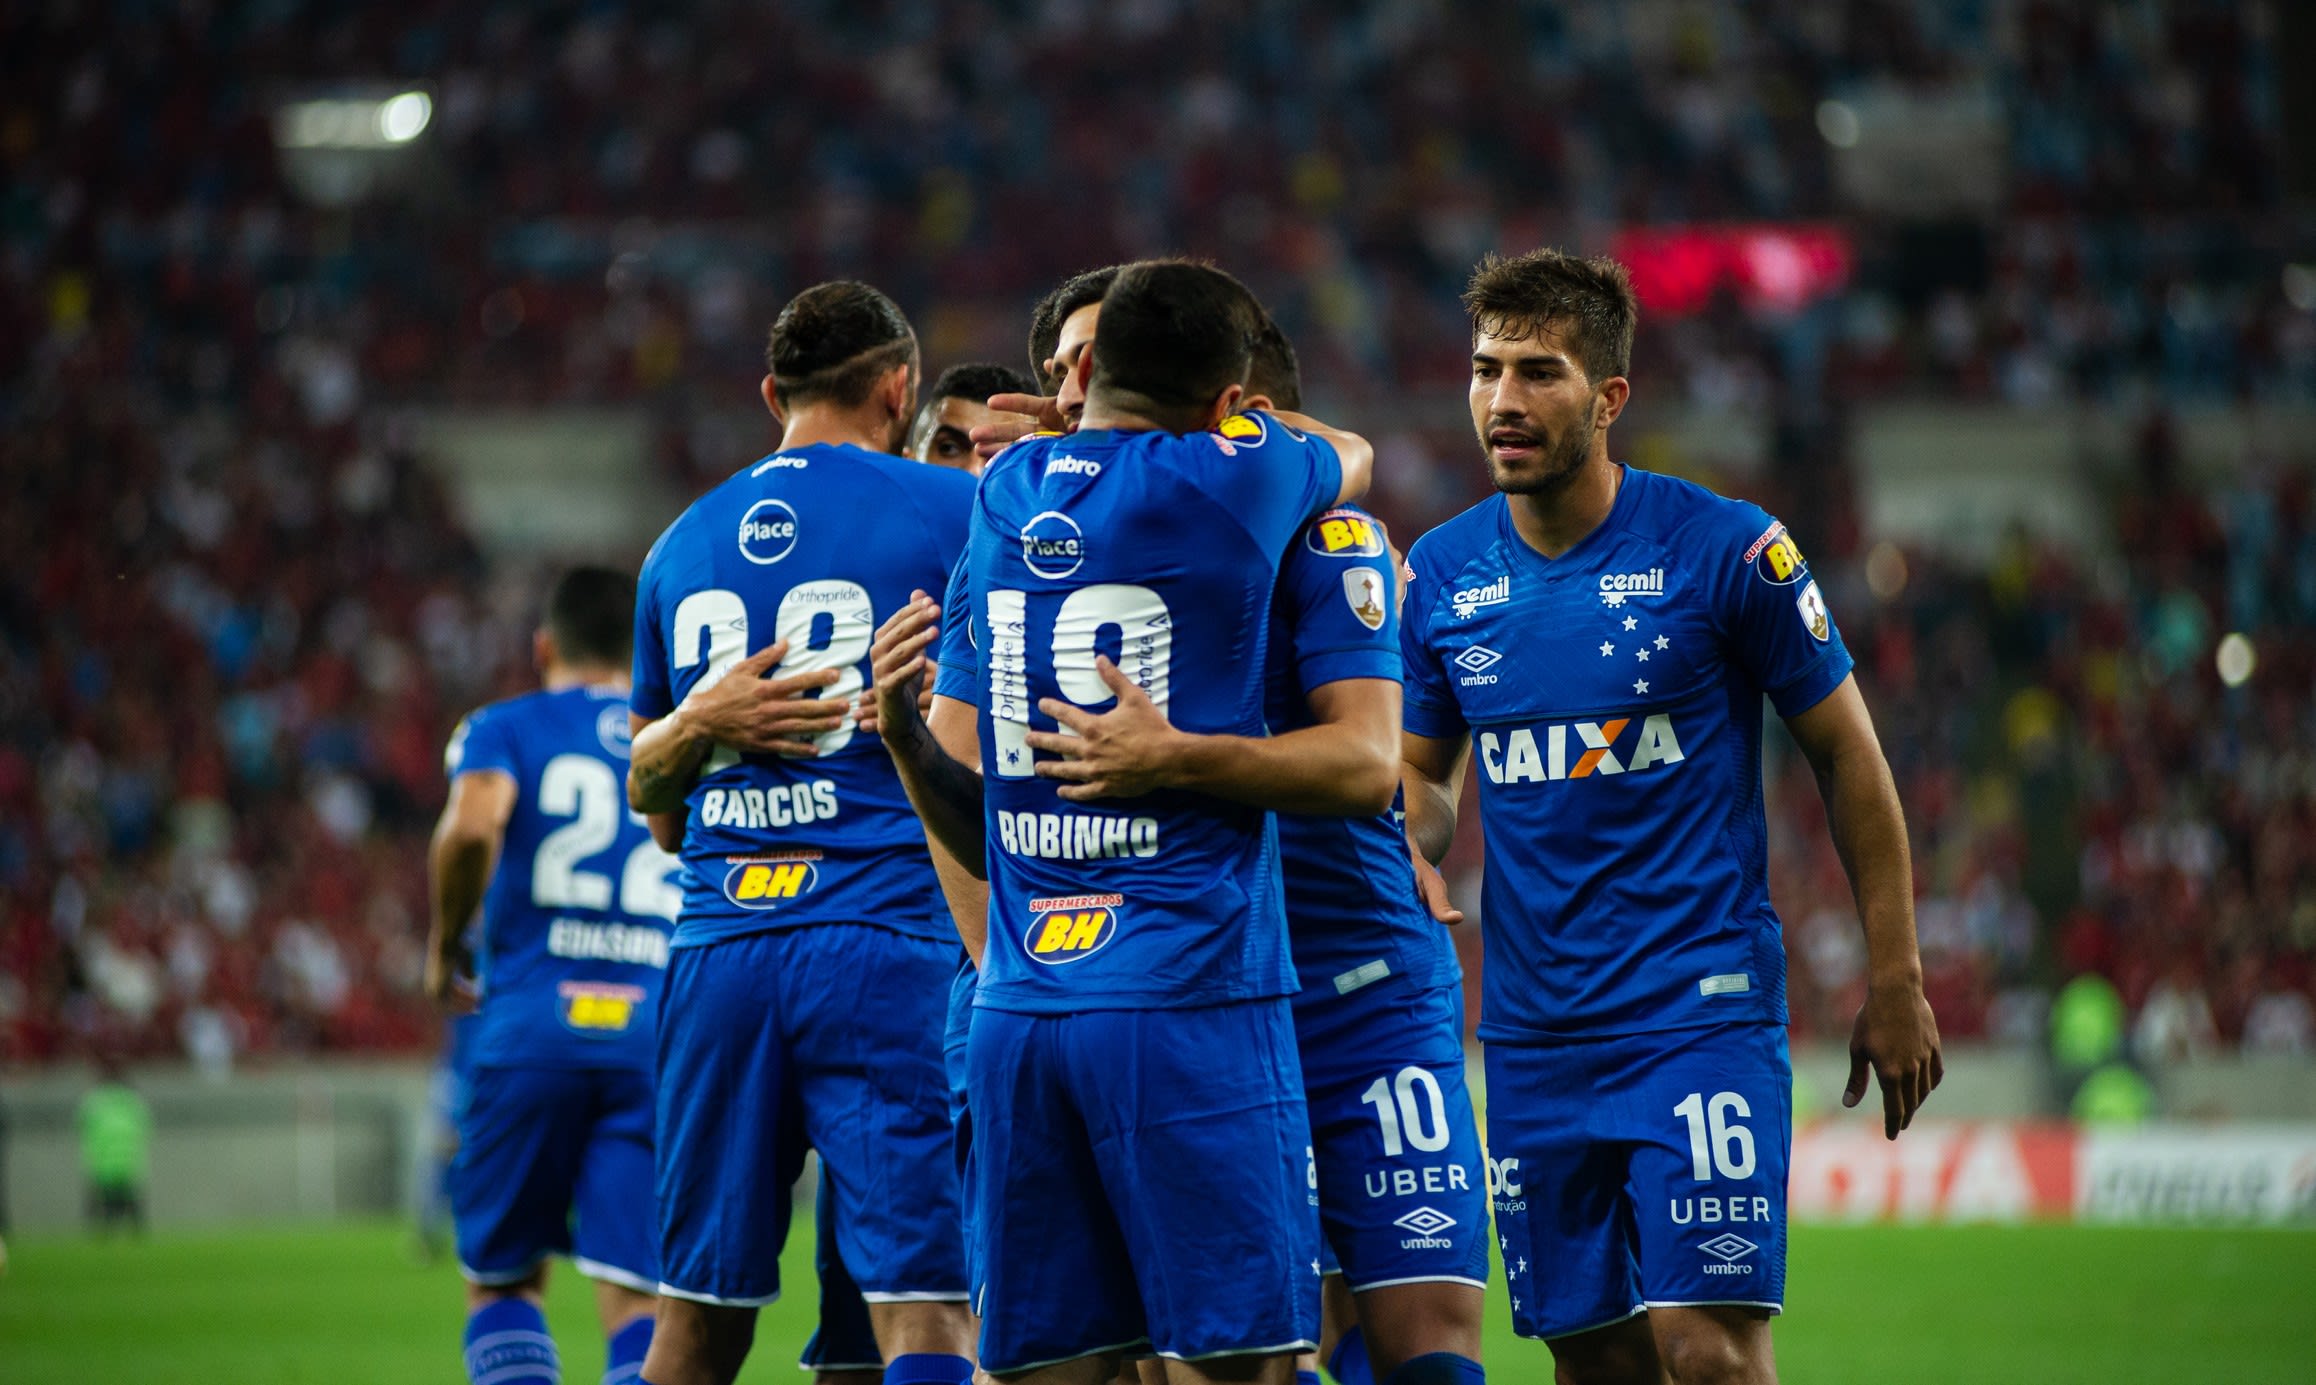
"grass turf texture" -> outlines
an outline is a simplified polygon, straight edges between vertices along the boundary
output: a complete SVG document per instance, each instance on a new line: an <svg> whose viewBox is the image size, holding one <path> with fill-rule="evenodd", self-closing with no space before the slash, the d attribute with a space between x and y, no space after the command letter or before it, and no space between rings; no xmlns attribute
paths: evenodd
<svg viewBox="0 0 2316 1385"><path fill-rule="evenodd" d="M2316 1231L1812 1227L1795 1231L1789 1289L1793 1311L1777 1328L1781 1373L1787 1382L2033 1382L2050 1385L2206 1380L2248 1384L2316 1381L2316 1339L2307 1315L2316 1295ZM10 1264L0 1280L0 1379L12 1385L137 1381L138 1385L426 1385L459 1382L460 1287L451 1267L415 1268L399 1227L368 1224L327 1228L163 1235L141 1244L32 1238L10 1243ZM792 1297L767 1309L744 1382L802 1382L794 1357L811 1324L810 1223L804 1217L784 1261ZM587 1385L599 1376L603 1354L587 1284L559 1265L549 1304L568 1382ZM1549 1380L1547 1348L1510 1335L1498 1268L1489 1299L1488 1367L1498 1382Z"/></svg>

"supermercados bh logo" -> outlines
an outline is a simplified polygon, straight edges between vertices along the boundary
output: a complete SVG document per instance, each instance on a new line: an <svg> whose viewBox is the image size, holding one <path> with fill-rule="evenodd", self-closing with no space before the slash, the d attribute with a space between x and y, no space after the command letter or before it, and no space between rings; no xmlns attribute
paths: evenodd
<svg viewBox="0 0 2316 1385"><path fill-rule="evenodd" d="M1048 965L1060 965L1080 960L1106 947L1116 937L1122 895L1103 894L1032 899L1027 903L1033 917L1023 939L1032 960Z"/></svg>
<svg viewBox="0 0 2316 1385"><path fill-rule="evenodd" d="M1469 620L1480 608L1507 603L1510 598L1510 578L1506 575L1486 584L1455 591L1451 597L1451 604L1458 620Z"/></svg>
<svg viewBox="0 0 2316 1385"><path fill-rule="evenodd" d="M722 886L728 900L740 908L757 911L772 910L811 891L817 883L817 863L823 854L815 849L760 856L726 858L731 862Z"/></svg>
<svg viewBox="0 0 2316 1385"><path fill-rule="evenodd" d="M1240 449L1259 447L1266 439L1266 432L1260 420L1245 414L1235 414L1225 419L1215 431L1216 446L1227 455L1235 455Z"/></svg>
<svg viewBox="0 0 2316 1385"><path fill-rule="evenodd" d="M1034 516L1021 530L1022 555L1025 563L1035 575L1052 580L1064 579L1075 573L1086 557L1086 540L1078 524L1067 515L1056 511L1047 511Z"/></svg>
<svg viewBox="0 0 2316 1385"><path fill-rule="evenodd" d="M1742 558L1743 562L1754 565L1757 573L1763 580L1775 585L1787 585L1798 579L1806 569L1806 562L1782 522L1773 524L1749 546Z"/></svg>
<svg viewBox="0 0 2316 1385"><path fill-rule="evenodd" d="M744 513L738 529L738 544L743 557L754 564L769 565L781 561L795 548L798 535L798 521L795 511L784 501L768 498L756 502Z"/></svg>
<svg viewBox="0 0 2316 1385"><path fill-rule="evenodd" d="M1349 558L1378 556L1385 552L1385 543L1379 525L1371 518L1352 510L1336 509L1324 513L1306 529L1305 543L1309 550L1323 556Z"/></svg>
<svg viewBox="0 0 2316 1385"><path fill-rule="evenodd" d="M561 1020L567 1028L580 1033L608 1034L624 1032L631 1026L636 1007L646 999L646 991L636 985L566 981L558 986L558 1001Z"/></svg>

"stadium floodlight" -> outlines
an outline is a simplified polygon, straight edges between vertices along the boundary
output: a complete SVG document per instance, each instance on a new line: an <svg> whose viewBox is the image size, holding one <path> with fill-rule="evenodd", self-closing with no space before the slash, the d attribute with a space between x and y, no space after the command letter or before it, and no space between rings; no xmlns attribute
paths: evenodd
<svg viewBox="0 0 2316 1385"><path fill-rule="evenodd" d="M430 123L432 104L428 95L420 91L409 91L394 96L380 105L377 114L377 130L388 143L406 143L418 137Z"/></svg>
<svg viewBox="0 0 2316 1385"><path fill-rule="evenodd" d="M336 97L287 102L277 109L275 127L277 143L285 149L369 151L393 148L414 142L431 123L432 101L427 92L412 90L386 96Z"/></svg>

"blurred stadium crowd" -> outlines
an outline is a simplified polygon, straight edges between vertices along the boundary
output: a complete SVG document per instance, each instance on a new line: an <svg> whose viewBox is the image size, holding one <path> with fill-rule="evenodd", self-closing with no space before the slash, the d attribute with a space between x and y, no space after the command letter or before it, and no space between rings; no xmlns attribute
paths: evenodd
<svg viewBox="0 0 2316 1385"><path fill-rule="evenodd" d="M23 6L0 12L0 753L0 1060L38 1060L102 1047L224 1064L243 1054L421 1046L422 837L440 794L439 748L458 713L524 679L526 601L467 536L397 415L405 404L637 403L654 411L665 465L688 486L721 476L758 446L717 421L754 388L763 323L794 287L828 276L869 278L916 315L929 363L1019 356L1025 305L1067 271L1168 249L1213 254L1264 296L1300 345L1315 401L1458 396L1466 333L1454 295L1479 252L1551 242L1605 248L1628 226L1728 223L1840 224L1854 264L1845 291L1763 304L1720 288L1682 314L1645 315L1635 372L1644 392L1772 414L1779 451L1762 486L1827 571L1916 828L1923 948L1945 1032L2033 1042L2055 986L2088 971L2115 982L2150 1053L2315 1046L2316 512L2304 466L2195 490L2155 401L2316 400L2316 273L2291 270L2274 129L2279 60L2258 8L2206 3L1509 6L794 0L793 4L367 5L275 4ZM1843 410L1887 396L2097 405L2147 417L2108 560L2070 556L2018 538L1987 572L1860 540L1844 504ZM1863 958L1813 790L1797 760L1772 769L1773 879L1789 931L1797 1031L1844 1034ZM276 142L275 102L356 79L431 89L433 125L366 201L330 206ZM1860 212L1841 158L1895 94L1992 131L1985 186L1929 219ZM1414 429L1385 443L1382 508L1405 538L1477 497L1468 441ZM2223 687L2211 651L2227 630L2252 638L2258 676Z"/></svg>

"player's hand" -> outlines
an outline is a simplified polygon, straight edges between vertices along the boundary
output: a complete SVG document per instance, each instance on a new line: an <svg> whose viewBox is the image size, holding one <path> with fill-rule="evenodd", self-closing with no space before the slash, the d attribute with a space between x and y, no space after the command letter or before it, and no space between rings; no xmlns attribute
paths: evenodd
<svg viewBox="0 0 2316 1385"><path fill-rule="evenodd" d="M789 642L782 640L731 666L723 677L693 688L679 710L691 728L709 739L741 752L807 757L818 753L814 738L840 727L851 713L845 702L820 698L814 694L840 680L841 670L830 669L766 678L788 651Z"/></svg>
<svg viewBox="0 0 2316 1385"><path fill-rule="evenodd" d="M1461 924L1466 916L1452 904L1445 879L1432 863L1410 841L1409 850L1419 899L1435 922L1450 926Z"/></svg>
<svg viewBox="0 0 2316 1385"><path fill-rule="evenodd" d="M876 731L891 745L910 745L923 733L932 696L925 676L932 662L926 653L940 632L941 607L922 589L912 592L910 601L881 624L871 645L872 684L854 718L865 729Z"/></svg>
<svg viewBox="0 0 2316 1385"><path fill-rule="evenodd" d="M1918 983L1870 988L1855 1021L1850 1047L1852 1069L1843 1096L1844 1107L1856 1107L1865 1096L1870 1068L1882 1090L1886 1139L1896 1140L1943 1078L1942 1052L1934 1014Z"/></svg>
<svg viewBox="0 0 2316 1385"><path fill-rule="evenodd" d="M424 993L439 1008L447 1014L458 1015L470 1013L476 1008L477 996L472 977L472 959L463 942L456 945L452 954L446 956L441 951L429 950L422 982Z"/></svg>
<svg viewBox="0 0 2316 1385"><path fill-rule="evenodd" d="M1028 733L1027 742L1032 748L1060 758L1039 761L1034 768L1039 776L1066 781L1056 794L1071 802L1137 797L1163 786L1178 734L1148 695L1105 656L1097 656L1095 670L1116 697L1116 707L1098 716L1058 699L1040 699L1039 708L1066 730Z"/></svg>
<svg viewBox="0 0 2316 1385"><path fill-rule="evenodd" d="M1068 432L1068 423L1060 411L1058 397L1011 393L993 395L986 401L988 408L1006 417L972 428L969 433L978 456L984 463L1015 442L1036 432Z"/></svg>

